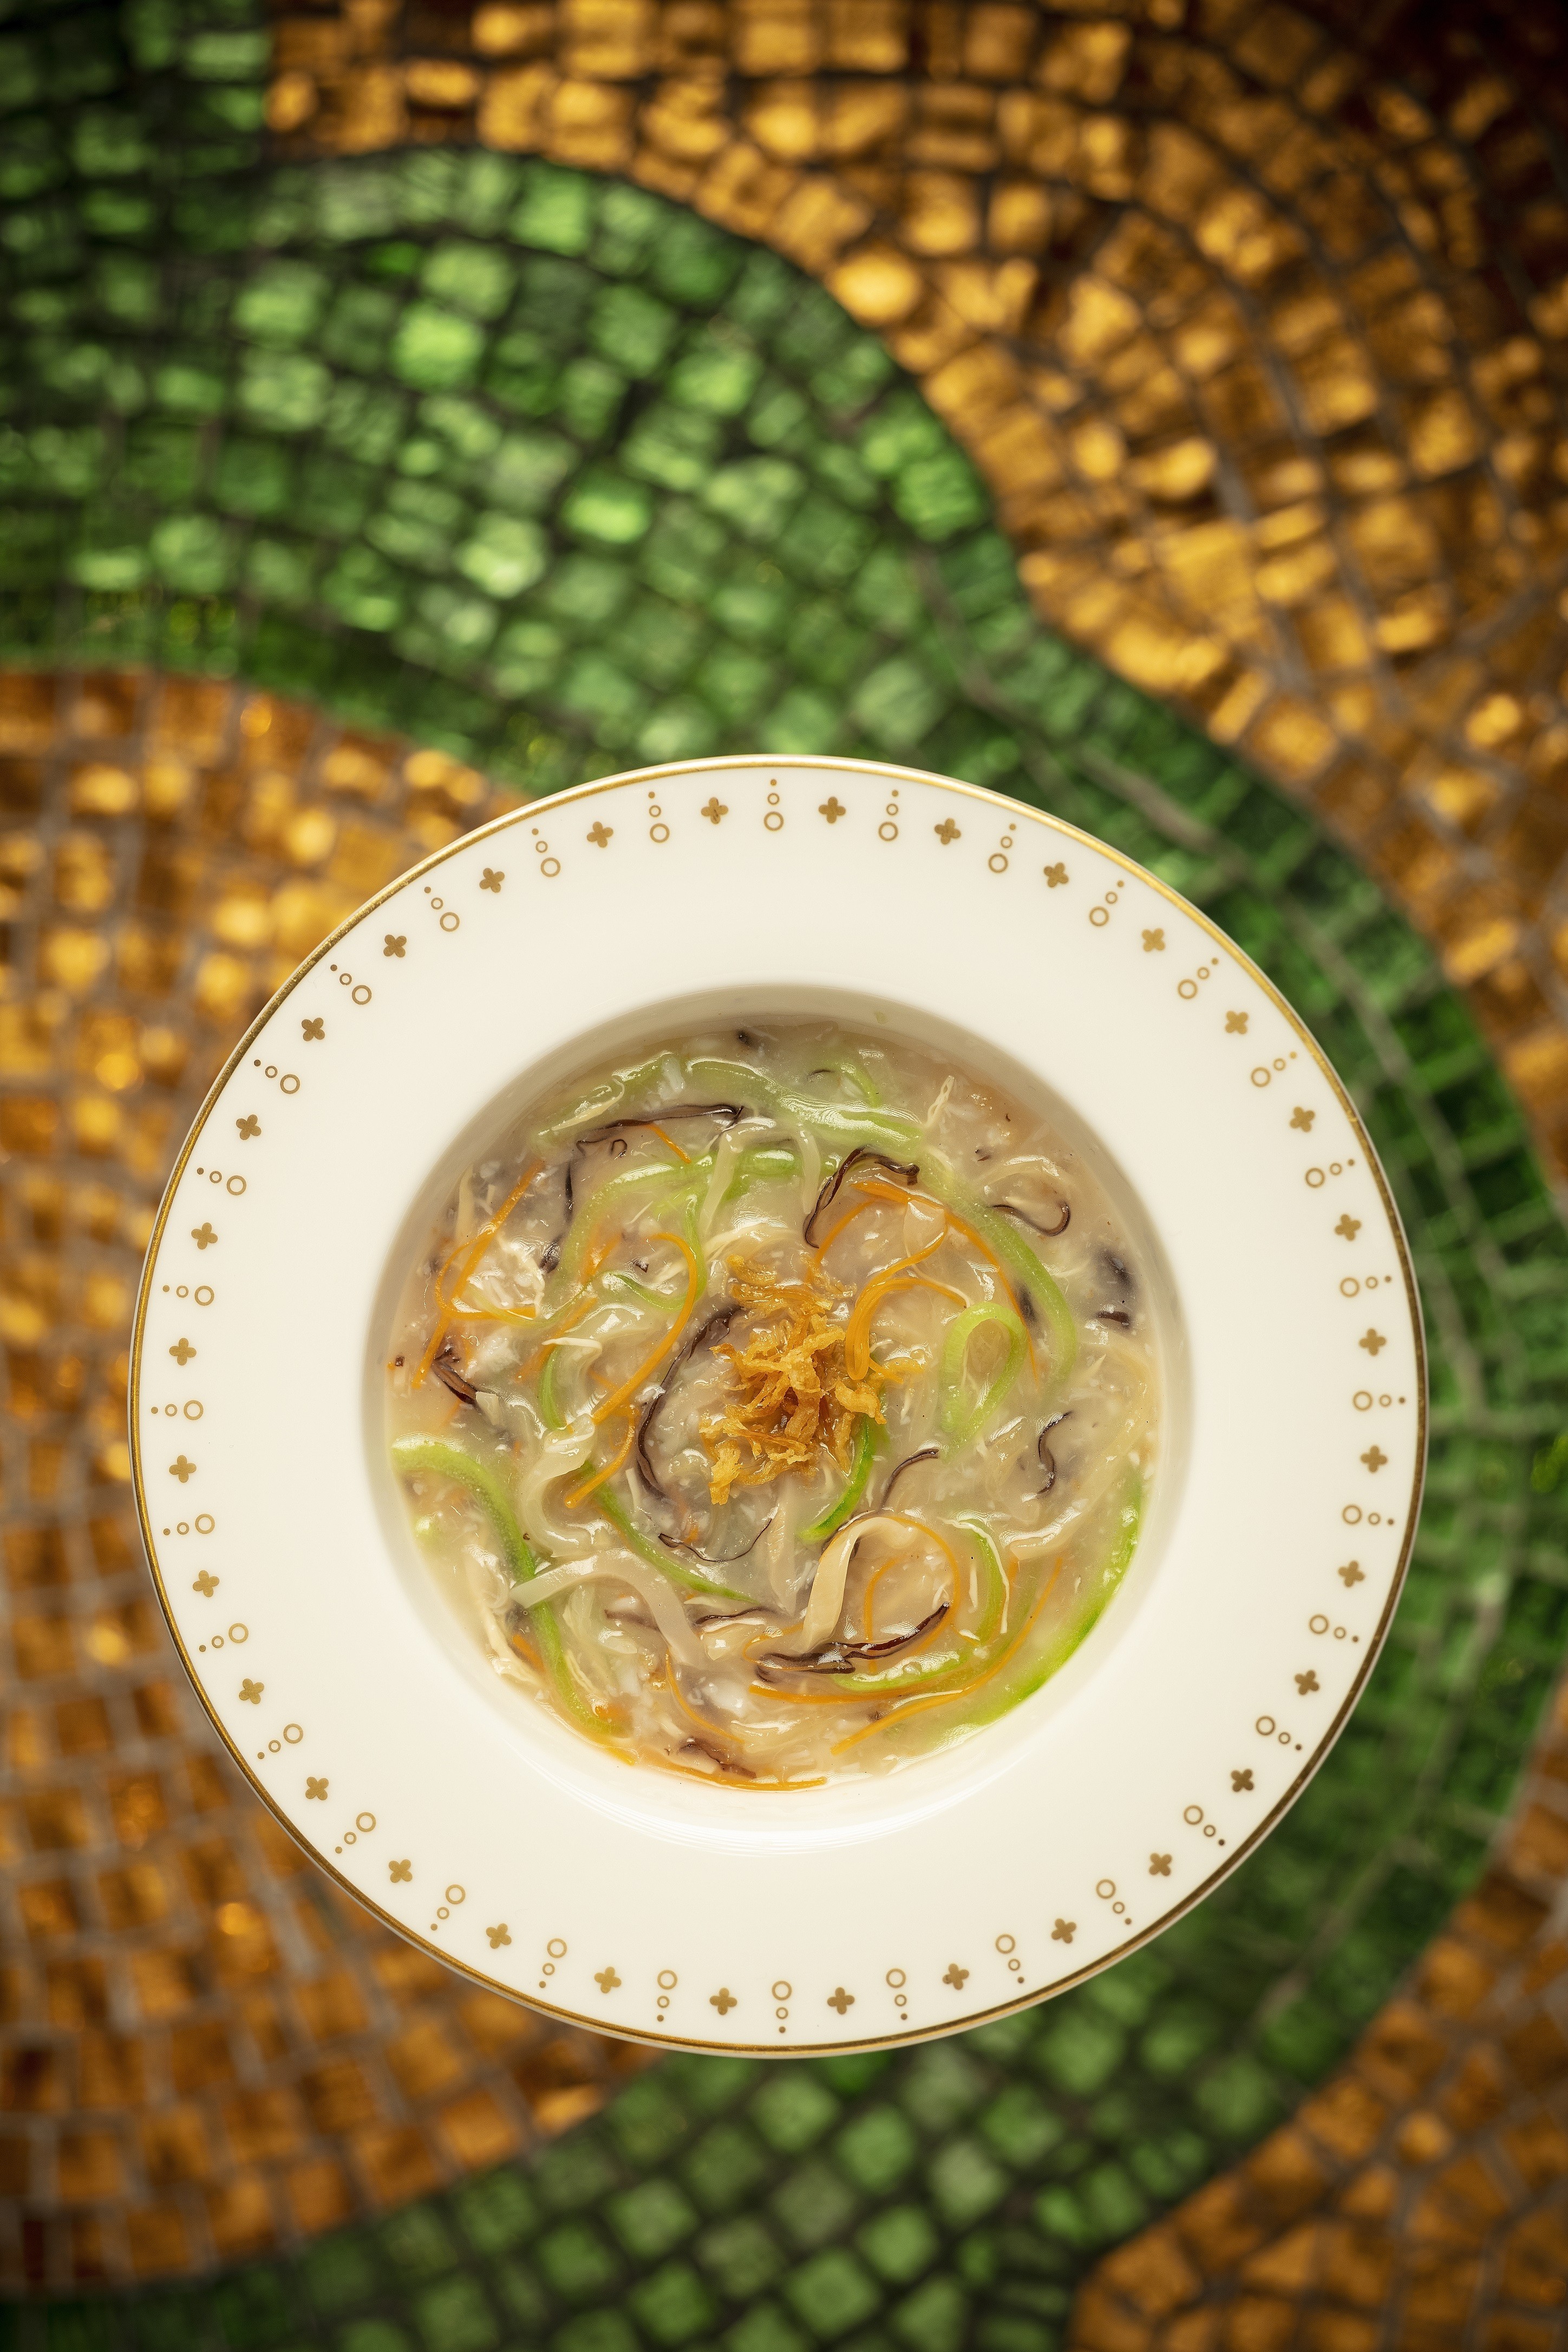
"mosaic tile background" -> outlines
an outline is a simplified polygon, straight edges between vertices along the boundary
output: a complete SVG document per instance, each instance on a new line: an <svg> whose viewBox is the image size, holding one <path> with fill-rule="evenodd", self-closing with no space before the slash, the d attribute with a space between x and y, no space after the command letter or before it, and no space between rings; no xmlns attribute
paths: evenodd
<svg viewBox="0 0 1568 2352"><path fill-rule="evenodd" d="M1038 614L1320 805L1475 990L1514 1084L1560 1141L1568 1106L1563 901L1552 880L1564 852L1565 351L1568 347L1568 22L1552 0L1078 0L1058 6L904 0L559 0L559 5L331 0L279 14L268 119L298 152L366 152L399 142L479 144L626 176L794 258L884 338L984 472Z"/></svg>
<svg viewBox="0 0 1568 2352"><path fill-rule="evenodd" d="M1257 436L1237 411L1201 408L1215 463L1188 504L1142 500L1117 341L1075 347L1070 318L1113 266L1166 129L1220 139L1216 74L1273 106L1311 112L1325 206L1353 161L1420 270L1460 266L1422 230L1384 94L1397 20L1356 61L1327 24L1280 10L1089 18L1029 8L374 8L280 21L141 4L0 24L0 241L9 337L0 390L0 875L9 955L0 1008L0 1328L9 1382L1 1478L9 1614L0 2045L0 2249L18 2345L460 2352L503 2347L1094 2347L1556 2343L1563 2331L1568 1823L1562 1732L1515 1786L1565 1640L1564 1236L1489 1035L1554 1150L1556 854L1553 499L1544 474L1520 499L1503 601L1444 604L1446 635L1347 656L1304 715L1342 731L1315 770L1288 760L1290 641L1339 591L1287 604L1236 501ZM1293 994L1358 1093L1411 1223L1435 1348L1434 1475L1412 1586L1368 1701L1308 1800L1229 1889L1148 1953L1048 2009L925 2052L783 2068L667 2061L547 2028L402 1949L325 1887L214 1757L153 1612L124 1501L125 1318L163 1169L228 1040L279 977L363 893L500 803L643 759L754 745L865 751L977 778L1088 824L1205 903ZM1149 667L1146 548L1223 524L1257 612L1217 671ZM1399 70L1480 176L1522 100L1502 66L1554 16L1488 23L1449 12ZM1071 527L1115 609L1051 604L1038 436L1083 428L1114 411L1126 443ZM1526 235L1477 199L1471 258L1505 324L1552 249L1544 194ZM1491 698L1524 714L1475 755L1497 791L1468 830L1421 779ZM1458 688L1438 730L1381 742L1378 794L1355 796L1372 728L1447 663ZM982 252L998 282L1034 188L1037 279L1005 319L966 311ZM1070 211L1123 93L1143 162ZM882 94L859 158L773 151ZM1082 119L1070 148L997 161L1023 105ZM1248 297L1240 367L1296 367L1267 302ZM1468 561L1500 459L1482 430L1454 544ZM1352 455L1366 420L1291 407L1292 443ZM1232 645L1214 575L1161 641ZM971 244L935 246L920 207L944 172ZM864 288L897 261L921 286L907 312L873 317ZM1375 490L1345 475L1322 505L1326 542ZM672 121L718 133L671 178ZM1379 430L1405 416L1379 362Z"/></svg>

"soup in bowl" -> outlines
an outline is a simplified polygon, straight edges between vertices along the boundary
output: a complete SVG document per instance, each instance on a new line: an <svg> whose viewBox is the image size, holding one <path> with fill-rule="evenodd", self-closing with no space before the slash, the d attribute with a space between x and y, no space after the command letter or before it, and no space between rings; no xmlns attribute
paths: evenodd
<svg viewBox="0 0 1568 2352"><path fill-rule="evenodd" d="M662 1035L572 1074L510 1122L460 1174L407 1273L386 1352L388 1446L420 1550L504 1679L626 1759L741 1790L812 1788L837 1775L879 1773L964 1739L1041 1687L1083 1642L1132 1561L1157 1467L1160 1385L1152 1307L1136 1251L1096 1172L1039 1111L952 1055L851 1024L757 1017Z"/></svg>
<svg viewBox="0 0 1568 2352"><path fill-rule="evenodd" d="M451 843L358 911L299 969L237 1048L185 1141L152 1237L132 1349L132 1454L148 1556L183 1657L233 1761L324 1868L405 1937L482 1982L579 2024L700 2050L838 2051L971 2025L1104 1967L1195 1904L1280 1819L1346 1721L1387 1627L1414 1532L1426 1428L1420 1314L1396 1214L1356 1110L1296 1014L1212 921L1111 846L972 786L849 761L713 761L591 784Z"/></svg>

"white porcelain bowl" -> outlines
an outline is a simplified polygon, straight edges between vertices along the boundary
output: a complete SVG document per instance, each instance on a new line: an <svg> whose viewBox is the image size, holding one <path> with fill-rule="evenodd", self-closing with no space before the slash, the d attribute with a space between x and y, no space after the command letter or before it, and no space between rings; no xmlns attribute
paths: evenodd
<svg viewBox="0 0 1568 2352"><path fill-rule="evenodd" d="M1195 909L1132 863L1069 827L980 789L869 762L758 758L647 770L526 807L439 853L364 908L295 973L234 1053L186 1142L159 1214L138 1306L130 1409L138 1503L159 1592L186 1666L222 1738L260 1795L321 1864L392 1927L474 1978L561 2017L649 2042L781 2054L885 2043L952 2031L1061 1990L1143 1943L1208 1892L1279 1822L1342 1728L1387 1627L1414 1535L1425 1453L1425 1370L1416 1290L1388 1187L1345 1092L1296 1015L1247 959ZM1045 1688L966 1744L888 1775L794 1792L734 1791L625 1768L496 1677L416 1556L386 1462L381 1373L394 1290L427 1221L478 1142L549 1077L653 1028L715 1013L836 1011L955 1053L1046 1105L1093 1157L1154 1273L1165 1402L1160 1474L1133 1567L1089 1640Z"/></svg>

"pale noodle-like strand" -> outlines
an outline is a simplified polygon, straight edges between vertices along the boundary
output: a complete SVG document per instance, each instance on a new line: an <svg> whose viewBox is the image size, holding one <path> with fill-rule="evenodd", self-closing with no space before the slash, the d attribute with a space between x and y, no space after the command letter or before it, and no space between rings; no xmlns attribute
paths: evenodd
<svg viewBox="0 0 1568 2352"><path fill-rule="evenodd" d="M820 1557L803 1622L795 1633L781 1639L775 1648L795 1654L805 1654L824 1644L835 1630L843 1609L846 1582L852 1557L861 1538L871 1533L887 1535L898 1550L907 1550L920 1539L922 1530L900 1519L879 1513L849 1521L835 1535Z"/></svg>
<svg viewBox="0 0 1568 2352"><path fill-rule="evenodd" d="M712 1248L710 1236L740 1159L750 1139L742 1132L752 1124L748 1120L734 1125L723 1134L715 1150L714 1167L699 1212L698 1229L706 1247Z"/></svg>
<svg viewBox="0 0 1568 2352"><path fill-rule="evenodd" d="M655 1570L627 1552L615 1552L571 1562L538 1575L514 1589L512 1598L530 1608L542 1605L592 1581L612 1581L630 1588L645 1603L670 1649L683 1664L700 1672L708 1669L710 1661L671 1585Z"/></svg>

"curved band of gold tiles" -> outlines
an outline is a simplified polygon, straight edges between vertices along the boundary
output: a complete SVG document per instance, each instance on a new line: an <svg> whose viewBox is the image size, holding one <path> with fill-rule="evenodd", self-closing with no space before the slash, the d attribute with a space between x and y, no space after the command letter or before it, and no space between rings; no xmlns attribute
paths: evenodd
<svg viewBox="0 0 1568 2352"><path fill-rule="evenodd" d="M1560 1161L1568 1151L1564 803L1562 352L1568 331L1568 226L1551 121L1556 14L1417 10L1403 33L1279 7L1068 8L619 0L397 13L371 3L279 21L273 129L303 154L473 137L641 180L800 259L896 349L988 474L1042 614L1315 801L1444 949ZM106 1917L128 1930L144 2033L125 2034L100 1960L48 1969L49 2017L79 2040L78 2099L47 2063L23 2088L31 2130L49 2137L70 2252L58 2280L113 2274L97 2213L130 2194L129 2257L147 2274L238 2258L269 2241L268 2169L301 2231L326 2230L364 2200L390 2206L586 2113L634 2053L543 2031L368 1927L219 1777L164 1666L107 1486L79 1537L41 1532L13 1553L30 1675L79 1673L52 1711L69 1773L51 1772L26 1822L34 1853L64 1852L101 1798L125 1850L98 1881ZM1310 2305L1314 2341L1360 2346L1447 2324L1484 2286L1493 2345L1546 2346L1567 2269L1560 2193L1568 2144L1549 2088L1564 2055L1549 1904L1568 1865L1561 1746L1550 1748L1498 1874L1430 1954L1415 2002L1387 2013L1355 2066L1240 2169L1107 2263L1079 2301L1084 2344L1281 2342ZM246 806L257 900L272 898L281 964L397 867L486 811L479 777L223 687L11 680L8 748L71 772L112 820L118 773L174 811L200 779L203 834L220 841ZM31 1172L16 1191L26 1263L5 1336L25 1353L65 1268L80 1286L89 1339L14 1439L13 1481L41 1505L70 1466L56 1430L78 1402L89 1477L120 1439L117 1346L153 1177L203 1082L177 1027L136 1042L168 1105L115 1114L113 1057L132 1049L105 1013L73 1034L83 1150L117 1151L133 1183L70 1191ZM247 985L247 894L237 888L183 985L215 1024L232 1024ZM38 1008L17 1013L14 1068L47 1066L83 932L61 922ZM292 827L333 825L302 774L347 802L394 787L374 821L342 820L325 878L298 878ZM71 1924L65 1869L26 1886L28 1931ZM103 2111L139 2104L157 2089L132 2183ZM50 1728L26 1705L10 1729L15 1763L47 1756ZM184 2195L226 2142L239 2162L212 2176L204 2237ZM129 971L160 950L128 908L119 951ZM73 884L89 911L118 885L83 866ZM200 864L163 877L171 903L202 884Z"/></svg>
<svg viewBox="0 0 1568 2352"><path fill-rule="evenodd" d="M1568 198L1561 114L1568 37L1551 5L1376 11L1225 0L1112 0L1092 9L918 0L487 0L465 12L371 4L279 14L268 116L285 150L358 153L410 141L478 142L631 178L790 257L884 338L987 478L1040 616L1142 687L1170 698L1328 817L1441 951L1450 978L1466 986L1557 1164L1568 1158L1568 721L1563 676L1568 658Z"/></svg>

